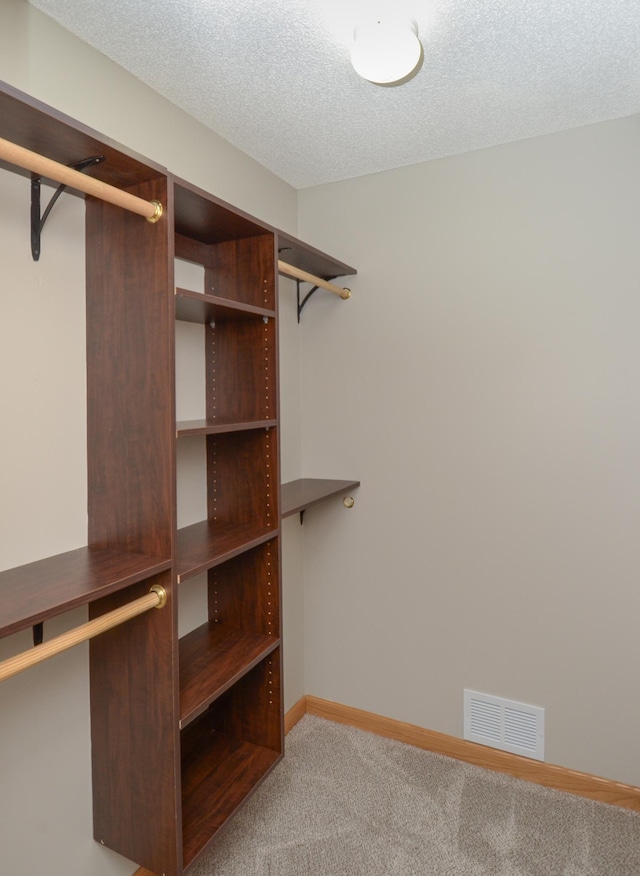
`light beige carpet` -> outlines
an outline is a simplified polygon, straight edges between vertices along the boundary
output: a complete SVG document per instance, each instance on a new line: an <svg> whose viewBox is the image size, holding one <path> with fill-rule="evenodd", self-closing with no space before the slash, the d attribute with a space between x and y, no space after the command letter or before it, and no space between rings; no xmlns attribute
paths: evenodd
<svg viewBox="0 0 640 876"><path fill-rule="evenodd" d="M553 791L311 716L305 716L286 738L286 757L232 822L222 836L189 873L196 876L476 876L640 876L640 814Z"/></svg>

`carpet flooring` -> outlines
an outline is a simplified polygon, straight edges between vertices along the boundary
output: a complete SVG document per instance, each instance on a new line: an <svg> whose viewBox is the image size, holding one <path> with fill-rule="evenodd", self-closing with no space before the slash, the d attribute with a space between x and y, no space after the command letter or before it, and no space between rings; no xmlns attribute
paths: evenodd
<svg viewBox="0 0 640 876"><path fill-rule="evenodd" d="M640 814L554 791L319 718L306 715L286 737L286 757L191 871L189 876L640 876Z"/></svg>

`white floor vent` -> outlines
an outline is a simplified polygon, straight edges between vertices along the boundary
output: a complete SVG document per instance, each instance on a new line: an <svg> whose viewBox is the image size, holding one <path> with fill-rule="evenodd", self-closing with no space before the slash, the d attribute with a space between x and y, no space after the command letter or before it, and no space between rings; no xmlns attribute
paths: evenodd
<svg viewBox="0 0 640 876"><path fill-rule="evenodd" d="M544 709L469 690L464 690L464 739L527 757L544 761Z"/></svg>

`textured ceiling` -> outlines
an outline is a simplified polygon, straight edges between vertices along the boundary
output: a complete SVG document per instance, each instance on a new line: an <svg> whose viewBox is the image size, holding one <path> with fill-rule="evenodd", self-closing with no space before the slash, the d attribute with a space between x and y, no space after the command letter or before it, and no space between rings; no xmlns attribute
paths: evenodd
<svg viewBox="0 0 640 876"><path fill-rule="evenodd" d="M640 112L640 0L389 0L393 9L406 9L418 22L425 60L417 76L399 87L379 87L359 78L349 63L349 45L359 14L386 4L371 0L116 0L100 7L85 0L30 0L34 5L295 187L303 188Z"/></svg>

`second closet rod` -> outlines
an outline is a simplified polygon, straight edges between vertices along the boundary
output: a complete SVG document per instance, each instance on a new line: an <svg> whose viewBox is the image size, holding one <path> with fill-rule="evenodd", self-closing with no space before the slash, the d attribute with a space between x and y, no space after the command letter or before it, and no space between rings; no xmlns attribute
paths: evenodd
<svg viewBox="0 0 640 876"><path fill-rule="evenodd" d="M338 295L345 300L351 297L351 292L348 288L344 288L330 282L289 264L281 260L278 260L278 269L279 273L292 278L312 283L316 286L323 288L333 293Z"/></svg>
<svg viewBox="0 0 640 876"><path fill-rule="evenodd" d="M156 222L162 216L163 208L159 201L148 201L75 170L53 160L4 139L0 137L0 160L4 160L40 176L43 176L125 209L144 217L151 222Z"/></svg>

